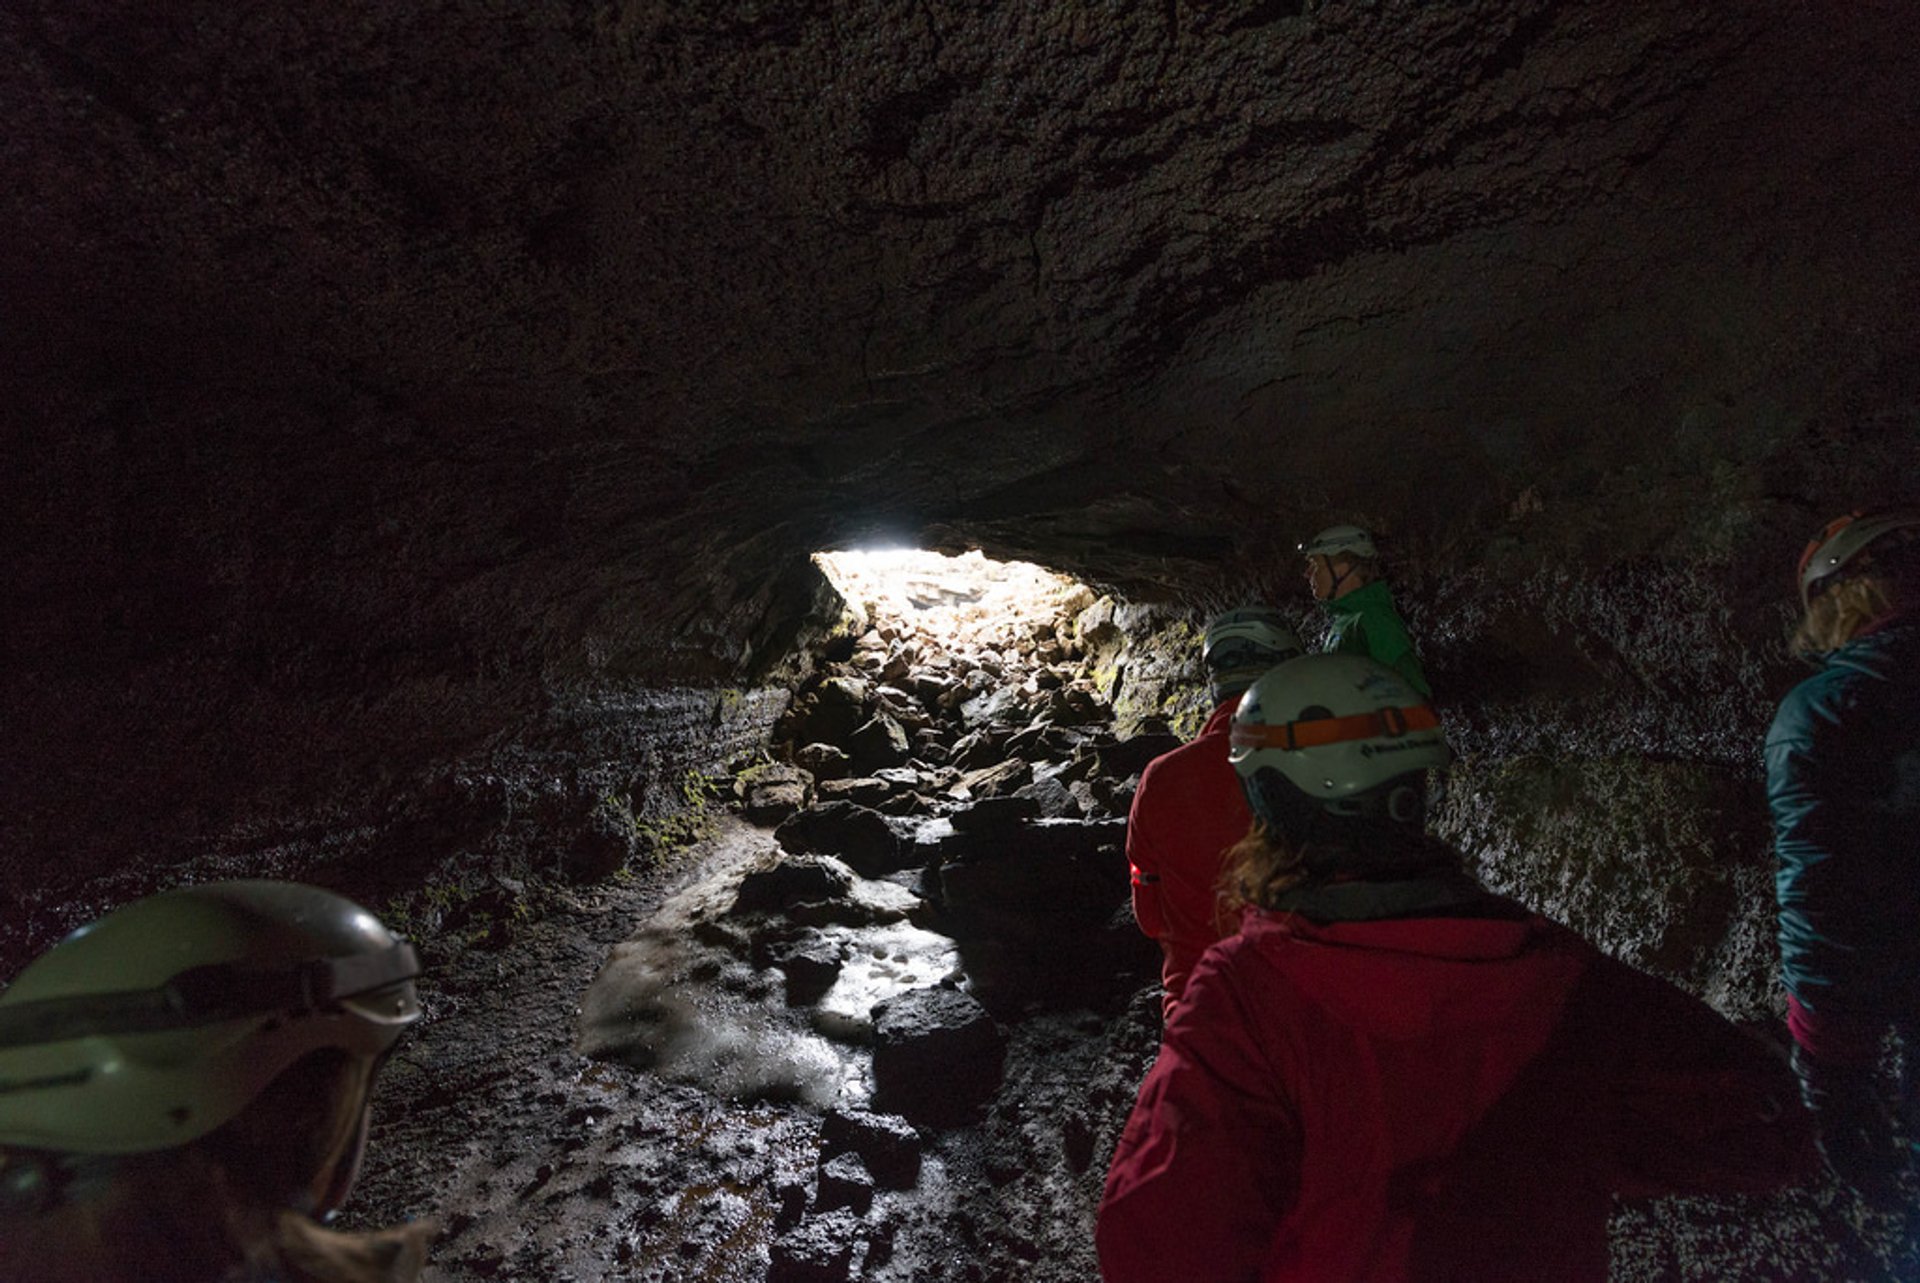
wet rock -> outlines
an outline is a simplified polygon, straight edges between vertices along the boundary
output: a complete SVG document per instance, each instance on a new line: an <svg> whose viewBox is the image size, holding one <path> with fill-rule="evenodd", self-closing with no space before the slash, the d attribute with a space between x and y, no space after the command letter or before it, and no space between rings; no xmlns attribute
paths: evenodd
<svg viewBox="0 0 1920 1283"><path fill-rule="evenodd" d="M877 877L900 868L901 843L882 815L872 809L847 801L829 801L795 814L775 830L775 838L784 849L797 853L816 853L837 857L864 877Z"/></svg>
<svg viewBox="0 0 1920 1283"><path fill-rule="evenodd" d="M922 773L910 766L884 768L873 773L873 777L900 789L914 789L922 786L928 782Z"/></svg>
<svg viewBox="0 0 1920 1283"><path fill-rule="evenodd" d="M832 1157L848 1153L857 1154L879 1188L895 1190L909 1189L917 1182L921 1166L923 1145L919 1132L903 1118L861 1110L834 1109L828 1112L823 1121L821 1134L824 1156Z"/></svg>
<svg viewBox="0 0 1920 1283"><path fill-rule="evenodd" d="M1006 1036L979 1001L956 990L936 987L909 991L874 1007L874 1072L877 1106L910 1119L938 1125L957 1125L994 1094L1001 1080Z"/></svg>
<svg viewBox="0 0 1920 1283"><path fill-rule="evenodd" d="M767 1283L842 1283L849 1278L854 1252L861 1236L858 1217L848 1209L839 1209L808 1218L775 1240L771 1246Z"/></svg>
<svg viewBox="0 0 1920 1283"><path fill-rule="evenodd" d="M817 936L809 936L786 946L776 946L770 952L772 960L785 976L787 1001L790 1006L809 1006L826 994L840 974L845 953L841 945Z"/></svg>
<svg viewBox="0 0 1920 1283"><path fill-rule="evenodd" d="M877 769L900 765L909 759L910 749L906 731L894 717L882 712L876 714L856 729L847 742L852 769L859 774L870 774Z"/></svg>
<svg viewBox="0 0 1920 1283"><path fill-rule="evenodd" d="M846 1152L825 1161L820 1165L816 1206L822 1212L846 1207L863 1215L872 1205L876 1183L857 1153Z"/></svg>
<svg viewBox="0 0 1920 1283"><path fill-rule="evenodd" d="M732 908L732 913L781 912L801 903L842 900L852 891L852 874L836 861L815 858L811 860L784 859L771 867L750 872L742 880Z"/></svg>
<svg viewBox="0 0 1920 1283"><path fill-rule="evenodd" d="M1012 793L1031 781L1033 772L1030 764L1020 759L1009 759L995 765L963 774L955 787L976 798L988 798Z"/></svg>
<svg viewBox="0 0 1920 1283"><path fill-rule="evenodd" d="M968 834L1002 834L1017 830L1028 820L1040 817L1040 804L1035 799L1015 796L988 796L955 811L948 817L955 831Z"/></svg>
<svg viewBox="0 0 1920 1283"><path fill-rule="evenodd" d="M812 801L813 777L809 772L797 766L783 763L771 763L752 768L735 780L735 791L742 804L742 813L749 821L759 824L776 824Z"/></svg>
<svg viewBox="0 0 1920 1283"><path fill-rule="evenodd" d="M813 775L816 781L845 779L850 773L850 757L845 751L831 744L823 743L810 743L794 752L795 764Z"/></svg>

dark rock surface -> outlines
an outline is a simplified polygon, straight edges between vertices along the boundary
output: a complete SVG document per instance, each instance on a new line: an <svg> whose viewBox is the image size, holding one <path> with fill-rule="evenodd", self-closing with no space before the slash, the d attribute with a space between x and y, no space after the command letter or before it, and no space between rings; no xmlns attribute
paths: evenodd
<svg viewBox="0 0 1920 1283"><path fill-rule="evenodd" d="M836 1109L826 1113L822 1123L823 1158L832 1158L844 1153L857 1154L865 1168L883 1188L906 1189L914 1185L920 1173L923 1147L920 1135L911 1124L898 1117L854 1109Z"/></svg>
<svg viewBox="0 0 1920 1283"><path fill-rule="evenodd" d="M864 876L878 876L898 868L902 844L883 816L872 809L845 800L826 802L798 813L780 825L775 832L776 839L788 851L833 855Z"/></svg>
<svg viewBox="0 0 1920 1283"><path fill-rule="evenodd" d="M1006 1036L980 1002L956 990L936 987L910 991L880 1004L874 1012L874 1071L877 1106L917 1121L949 1124L965 1119L994 1093L1000 1082Z"/></svg>
<svg viewBox="0 0 1920 1283"><path fill-rule="evenodd" d="M845 745L882 713L902 730L914 781L820 769L820 794L936 817L961 779L1098 819L1127 810L1115 740L1196 724L1195 625L1243 599L1280 600L1312 642L1321 621L1298 596L1294 540L1336 519L1376 528L1459 757L1442 823L1489 880L1749 1020L1778 1019L1755 743L1795 669L1780 646L1799 543L1838 510L1914 497L1920 454L1915 153L1920 153L1920 12L1912 4L1620 6L1584 0L1110 6L542 6L510 15L464 2L165 8L116 0L17 0L0 12L0 290L12 323L0 328L0 976L102 908L181 879L273 875L347 888L405 924L433 963L483 958L438 997L453 1058L401 1081L423 1112L375 1188L400 1215L408 1180L463 1209L522 1203L525 1231L475 1224L448 1235L448 1278L632 1275L654 1241L760 1266L787 1162L711 1154L704 1096L585 1073L552 1039L521 1082L493 1077L504 1034L455 1035L456 1016L512 1025L487 988L510 979L527 1010L566 1010L580 986L525 973L547 916L590 934L599 919L556 898L608 874L655 875L712 827L731 772L773 746ZM1053 1010L1013 1027L1015 1108L939 1139L954 1171L1018 1173L836 1230L820 1268L877 1277L958 1278L951 1243L983 1273L1078 1281L1101 1160L1153 1038L1140 1012L1088 1032ZM1622 1279L1911 1277L1912 1237L1820 1189L1783 1199L1628 1208L1615 1238ZM1097 585L1057 623L941 658L831 592L806 554L873 540L1028 556ZM1022 974L1034 924L1008 916L970 941L979 970ZM477 1098L521 1131L466 1135ZM725 974L744 997L778 996L779 975ZM1092 1076L1118 1064L1080 1104L1047 1075ZM778 1111L759 1120L785 1143L806 1126ZM800 899L820 921L872 908Z"/></svg>

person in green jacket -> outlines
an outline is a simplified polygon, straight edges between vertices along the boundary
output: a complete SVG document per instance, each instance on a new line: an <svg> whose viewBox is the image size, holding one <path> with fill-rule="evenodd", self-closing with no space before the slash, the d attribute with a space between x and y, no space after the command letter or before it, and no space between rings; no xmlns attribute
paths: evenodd
<svg viewBox="0 0 1920 1283"><path fill-rule="evenodd" d="M1307 566L1307 579L1314 598L1322 603L1332 620L1324 651L1366 656L1395 670L1424 697L1432 694L1405 625L1393 603L1386 583L1379 577L1376 546L1369 532L1352 524L1329 527L1299 546Z"/></svg>

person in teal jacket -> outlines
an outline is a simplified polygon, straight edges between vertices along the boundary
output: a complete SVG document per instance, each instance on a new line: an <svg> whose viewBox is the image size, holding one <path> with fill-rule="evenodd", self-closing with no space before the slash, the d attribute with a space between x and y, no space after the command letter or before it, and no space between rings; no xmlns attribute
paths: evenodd
<svg viewBox="0 0 1920 1283"><path fill-rule="evenodd" d="M1433 694L1404 623L1377 568L1377 548L1369 532L1354 525L1340 525L1326 529L1300 545L1312 594L1326 609L1332 621L1324 651L1366 656L1396 671L1425 698Z"/></svg>

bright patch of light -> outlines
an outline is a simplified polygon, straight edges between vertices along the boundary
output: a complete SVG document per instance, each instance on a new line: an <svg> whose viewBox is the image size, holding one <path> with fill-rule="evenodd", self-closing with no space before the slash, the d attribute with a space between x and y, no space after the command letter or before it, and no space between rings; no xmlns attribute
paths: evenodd
<svg viewBox="0 0 1920 1283"><path fill-rule="evenodd" d="M875 626L891 623L908 625L908 631L952 635L974 624L1053 619L1073 595L1087 592L1078 582L1030 563L992 561L976 550L956 557L919 549L883 549L815 553L814 560L842 596Z"/></svg>

